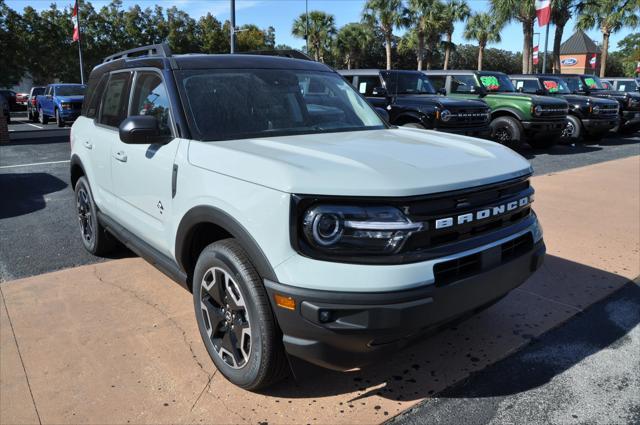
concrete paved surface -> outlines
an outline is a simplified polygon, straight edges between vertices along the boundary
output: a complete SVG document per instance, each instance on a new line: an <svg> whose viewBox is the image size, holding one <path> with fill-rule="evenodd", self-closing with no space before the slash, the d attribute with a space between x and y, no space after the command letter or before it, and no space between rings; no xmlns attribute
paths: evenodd
<svg viewBox="0 0 640 425"><path fill-rule="evenodd" d="M392 425L453 424L467 425L484 424L580 424L587 423L610 424L640 424L640 288L637 283L631 283L562 326L546 334L521 351L473 375L468 379L423 402L417 407L390 421Z"/></svg>
<svg viewBox="0 0 640 425"><path fill-rule="evenodd" d="M35 125L46 128L42 130L26 124L26 114L24 118L16 118L16 124L9 125L12 129L29 127L27 131L18 131L11 133L11 144L0 146L0 201L0 237L4 243L0 245L0 282L80 265L94 263L101 260L86 253L78 236L77 221L74 215L74 200L69 181L69 128L59 129L54 125ZM640 134L636 133L620 137L612 135L603 140L600 145L574 147L561 145L546 151L524 149L520 152L529 159L538 175L625 157L640 155ZM113 255L118 258L133 255L125 249Z"/></svg>
<svg viewBox="0 0 640 425"><path fill-rule="evenodd" d="M43 423L257 423L372 423L387 419L505 357L615 291L640 274L640 219L640 157L634 157L534 178L537 211L543 223L549 252L545 265L532 279L488 310L416 344L384 362L357 373L339 374L310 367L298 374L299 382L288 379L262 395L249 393L232 386L217 373L204 350L194 320L190 295L138 258L116 260L4 283L0 290L9 318L0 321L3 344L0 399L12 401L0 404L0 423L30 422L39 416ZM559 376L570 366L560 366L552 375ZM14 351L3 349L13 339Z"/></svg>

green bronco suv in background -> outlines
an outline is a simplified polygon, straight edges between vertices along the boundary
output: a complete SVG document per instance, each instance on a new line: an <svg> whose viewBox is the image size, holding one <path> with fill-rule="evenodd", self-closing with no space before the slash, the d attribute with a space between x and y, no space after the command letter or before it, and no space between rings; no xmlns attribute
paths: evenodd
<svg viewBox="0 0 640 425"><path fill-rule="evenodd" d="M551 98L537 95L517 93L507 74L496 72L454 70L424 71L436 89L445 89L447 95L473 99L480 98L486 102L492 110L490 123L493 139L512 148L518 147L526 140L533 148L544 148L552 146L559 139L566 124L568 105L563 99Z"/></svg>

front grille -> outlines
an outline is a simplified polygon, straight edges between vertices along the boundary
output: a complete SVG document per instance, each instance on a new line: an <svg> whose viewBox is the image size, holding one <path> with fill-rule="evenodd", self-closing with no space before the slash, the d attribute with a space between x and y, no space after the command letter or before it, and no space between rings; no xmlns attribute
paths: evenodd
<svg viewBox="0 0 640 425"><path fill-rule="evenodd" d="M614 117L618 115L618 109L617 105L603 105L605 106L600 106L600 110L599 115L603 117Z"/></svg>
<svg viewBox="0 0 640 425"><path fill-rule="evenodd" d="M568 112L568 108L562 105L542 105L542 113L541 117L549 118L558 117L562 117L566 116Z"/></svg>
<svg viewBox="0 0 640 425"><path fill-rule="evenodd" d="M489 120L490 115L488 110L478 109L459 109L455 110L451 110L451 117L449 121L445 122L445 125L455 125L466 124L481 125L487 123Z"/></svg>
<svg viewBox="0 0 640 425"><path fill-rule="evenodd" d="M435 221L450 217L457 217L464 214L473 213L527 197L532 197L534 191L531 187L528 179L519 180L469 191L465 193L454 193L437 198L418 200L405 204L401 208L412 221L426 223L425 230L418 232L411 236L402 251L417 251L427 248L432 248L480 236L499 229L516 223L528 217L531 213L530 203L500 214L458 225L437 229Z"/></svg>
<svg viewBox="0 0 640 425"><path fill-rule="evenodd" d="M533 239L530 233L523 235L502 244L498 247L491 248L485 251L439 263L434 266L434 277L436 286L442 286L474 275L484 270L500 265L517 258L525 254L533 249ZM500 257L496 261L494 251L496 250L500 252ZM487 259L483 261L485 255Z"/></svg>

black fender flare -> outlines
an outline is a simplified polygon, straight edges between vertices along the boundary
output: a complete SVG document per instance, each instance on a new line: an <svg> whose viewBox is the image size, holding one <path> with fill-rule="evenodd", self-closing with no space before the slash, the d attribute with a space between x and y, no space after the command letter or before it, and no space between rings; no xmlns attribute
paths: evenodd
<svg viewBox="0 0 640 425"><path fill-rule="evenodd" d="M404 118L408 118L414 120L423 125L427 128L434 128L434 122L430 119L430 115L427 113L419 111L408 111L400 114L394 119L397 121L401 120Z"/></svg>
<svg viewBox="0 0 640 425"><path fill-rule="evenodd" d="M259 245L246 229L234 218L225 212L215 207L206 205L202 205L191 208L184 216L181 220L177 230L175 244L175 257L179 266L183 271L187 272L186 261L190 254L184 248L190 246L192 235L192 231L196 225L203 223L209 223L218 226L231 234L248 254L261 277L273 281L277 281L276 275L270 263Z"/></svg>
<svg viewBox="0 0 640 425"><path fill-rule="evenodd" d="M494 116L498 113L505 112L515 116L519 121L523 121L524 117L521 112L516 109L510 108L498 108L500 109L493 110L491 113L491 120L495 119L496 118Z"/></svg>
<svg viewBox="0 0 640 425"><path fill-rule="evenodd" d="M74 154L71 156L69 169L70 177L71 188L75 191L75 183L77 180L76 176L74 175L74 171L75 167L79 167L82 171L82 174L86 177L86 173L84 165L83 165L81 160L77 154Z"/></svg>

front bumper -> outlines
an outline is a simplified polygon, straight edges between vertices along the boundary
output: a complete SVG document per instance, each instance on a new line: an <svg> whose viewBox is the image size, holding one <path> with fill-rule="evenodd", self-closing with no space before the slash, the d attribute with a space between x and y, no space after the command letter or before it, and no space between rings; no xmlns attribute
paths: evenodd
<svg viewBox="0 0 640 425"><path fill-rule="evenodd" d="M478 137L483 137L488 138L491 134L491 130L488 123L486 125L466 127L439 127L435 129L439 131L456 134Z"/></svg>
<svg viewBox="0 0 640 425"><path fill-rule="evenodd" d="M60 112L60 117L65 121L75 121L80 115L80 111L78 110L67 110L61 109Z"/></svg>
<svg viewBox="0 0 640 425"><path fill-rule="evenodd" d="M626 124L633 124L640 123L640 111L635 111L626 110L622 111L622 121Z"/></svg>
<svg viewBox="0 0 640 425"><path fill-rule="evenodd" d="M610 118L601 119L603 118L593 119L583 119L582 123L584 127L587 132L600 131L604 131L609 130L613 128L618 125L619 119L618 117L614 117Z"/></svg>
<svg viewBox="0 0 640 425"><path fill-rule="evenodd" d="M522 121L522 125L526 133L529 135L547 134L552 135L560 135L565 127L566 125L566 119L561 120L555 120L545 121L541 120L529 121Z"/></svg>
<svg viewBox="0 0 640 425"><path fill-rule="evenodd" d="M327 368L344 371L363 366L390 355L420 335L448 322L479 310L502 297L525 281L542 264L545 252L544 242L540 239L526 251L503 261L504 244L491 247L479 253L481 268L479 272L455 280L432 284L414 289L392 292L360 293L312 290L289 286L265 280L265 285L280 327L283 333L283 341L287 352L291 355ZM289 310L277 306L274 299L276 294L295 299L295 310Z"/></svg>

